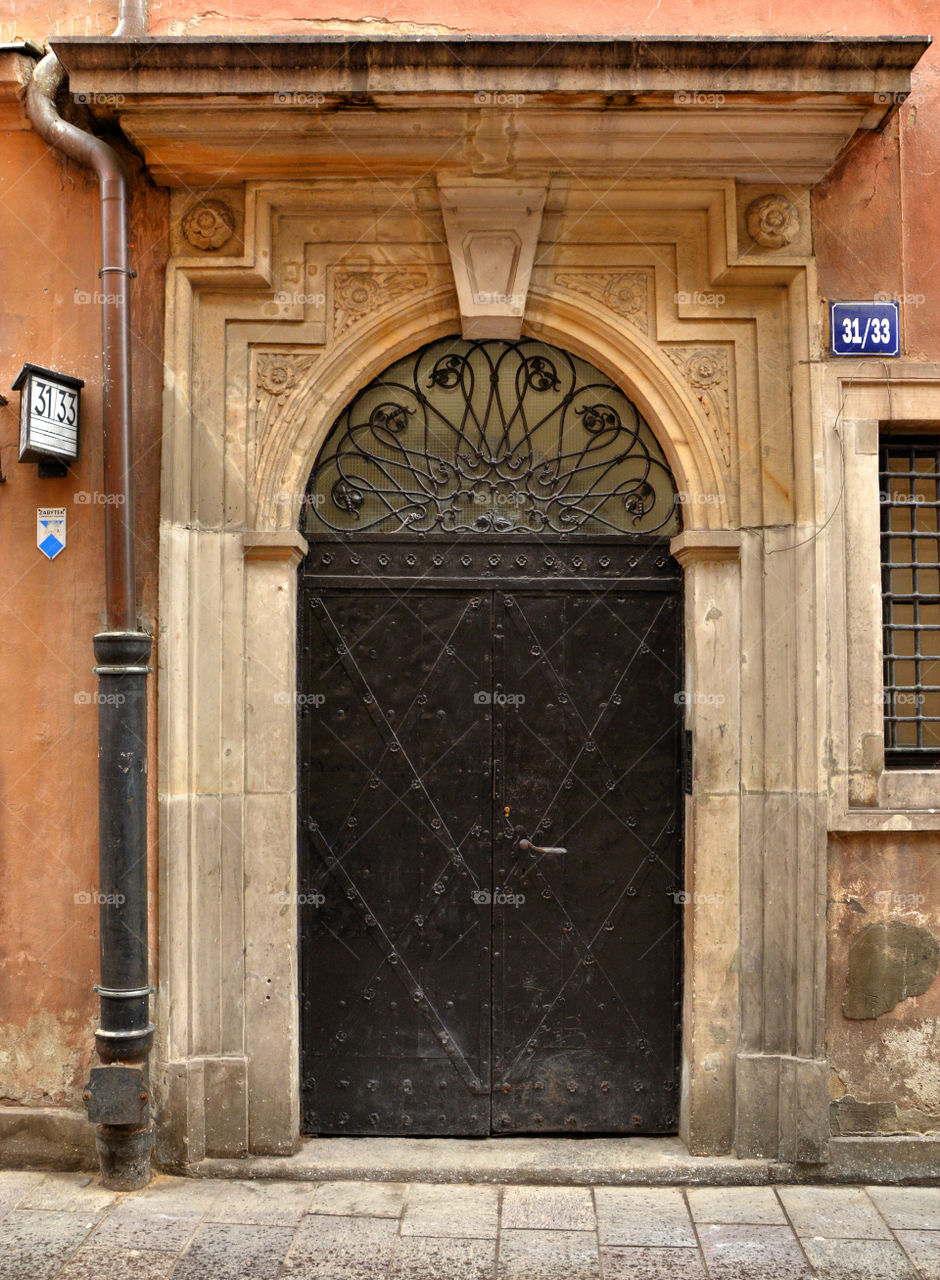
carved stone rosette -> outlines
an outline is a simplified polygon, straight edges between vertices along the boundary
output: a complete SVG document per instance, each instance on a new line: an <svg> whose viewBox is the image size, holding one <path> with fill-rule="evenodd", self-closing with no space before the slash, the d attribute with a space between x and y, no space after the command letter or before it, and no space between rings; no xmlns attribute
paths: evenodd
<svg viewBox="0 0 940 1280"><path fill-rule="evenodd" d="M333 338L341 336L345 331L371 314L387 307L390 303L407 294L428 288L429 280L427 272L419 269L359 267L354 269L334 269L332 276L333 286Z"/></svg>
<svg viewBox="0 0 940 1280"><path fill-rule="evenodd" d="M746 214L746 223L748 232L755 244L763 248L774 249L784 248L796 238L800 229L800 218L797 209L788 199L778 194L768 194L754 200L748 207Z"/></svg>
<svg viewBox="0 0 940 1280"><path fill-rule="evenodd" d="M603 271L557 272L554 276L554 284L595 299L634 325L646 335L650 330L649 305L650 283L650 273L645 270L612 272Z"/></svg>
<svg viewBox="0 0 940 1280"><path fill-rule="evenodd" d="M181 231L187 242L194 248L205 251L216 251L224 247L233 236L235 229L235 217L231 209L223 202L217 199L197 201L187 210L181 221Z"/></svg>
<svg viewBox="0 0 940 1280"><path fill-rule="evenodd" d="M703 411L726 467L731 466L731 433L729 379L730 374L728 353L724 348L699 345L664 347L660 348L681 373L702 407Z"/></svg>

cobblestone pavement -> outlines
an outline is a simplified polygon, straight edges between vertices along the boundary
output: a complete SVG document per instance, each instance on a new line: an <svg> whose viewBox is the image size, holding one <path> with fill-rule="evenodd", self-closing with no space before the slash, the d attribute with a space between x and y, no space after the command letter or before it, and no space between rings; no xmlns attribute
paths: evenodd
<svg viewBox="0 0 940 1280"><path fill-rule="evenodd" d="M686 1280L917 1280L940 1280L940 1187L564 1187L386 1183L205 1180L159 1177L146 1191L119 1195L102 1190L89 1175L0 1172L0 1280L339 1280Z"/></svg>

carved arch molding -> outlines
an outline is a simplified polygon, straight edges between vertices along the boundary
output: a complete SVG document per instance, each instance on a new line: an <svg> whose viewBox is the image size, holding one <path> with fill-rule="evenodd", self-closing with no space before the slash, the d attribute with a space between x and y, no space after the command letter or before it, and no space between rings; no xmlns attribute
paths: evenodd
<svg viewBox="0 0 940 1280"><path fill-rule="evenodd" d="M825 624L810 531L822 523L814 481L814 423L807 369L819 352L807 300L815 295L807 193L789 186L784 207L770 190L723 181L545 182L540 194L482 179L445 192L433 179L411 183L323 180L213 190L206 210L190 192L172 192L162 490L160 643L161 831L159 1070L162 1157L170 1166L213 1155L291 1151L299 1135L296 921L295 567L305 547L296 530L308 477L326 433L355 395L395 361L446 335L531 337L580 356L620 386L655 434L685 505L675 552L686 573L688 681L708 696L688 699L686 723L696 736L696 769L687 817L690 886L709 903L707 926L688 908L681 1133L695 1152L821 1159L828 1133L817 902L825 849L815 646ZM783 909L761 924L765 887ZM796 669L782 678L778 655L800 651ZM741 653L747 653L748 696L741 697Z"/></svg>
<svg viewBox="0 0 940 1280"><path fill-rule="evenodd" d="M423 341L444 330L470 336L540 336L537 314L562 305L580 324L620 339L617 366L607 371L632 395L642 365L671 405L668 421L651 420L688 496L685 527L718 527L785 522L793 516L798 485L787 396L794 356L804 355L809 335L791 322L805 291L807 214L788 197L760 196L731 182L657 187L649 182L605 189L602 202L584 185L548 182L541 192L488 181L441 189L432 181L405 188L323 181L286 186L259 184L204 200L174 192L175 259L171 310L196 303L204 329L219 327L226 373L225 452L233 467L224 478L244 491L243 527L259 529L294 525L301 495L285 496L283 485L301 486L325 426L355 391L397 355ZM770 239L755 213L772 214L777 200L786 211L785 226ZM218 423L214 389L202 376L204 409ZM197 216L208 209L219 234L207 237Z"/></svg>

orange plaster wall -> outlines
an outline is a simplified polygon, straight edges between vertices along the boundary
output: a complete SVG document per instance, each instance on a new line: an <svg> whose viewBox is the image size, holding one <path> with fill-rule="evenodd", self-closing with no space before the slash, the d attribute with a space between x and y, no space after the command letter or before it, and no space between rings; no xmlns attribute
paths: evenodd
<svg viewBox="0 0 940 1280"><path fill-rule="evenodd" d="M100 308L89 297L101 289L97 182L86 170L53 155L31 130L0 133L0 244L4 247L0 315L0 389L10 403L0 411L0 455L6 483L0 486L0 891L0 1103L75 1105L87 1068L97 1003L91 987L97 976L97 907L80 896L93 894L97 881L97 718L92 637L103 625L103 505L83 498L103 491L100 413ZM138 519L143 620L151 627L155 616L160 414L164 194L138 182L132 217L141 301L135 315L135 341ZM27 359L84 378L78 461L66 479L39 479L36 466L16 463L19 395L10 391L12 379ZM36 548L36 507L49 505L67 509L67 548L51 563Z"/></svg>

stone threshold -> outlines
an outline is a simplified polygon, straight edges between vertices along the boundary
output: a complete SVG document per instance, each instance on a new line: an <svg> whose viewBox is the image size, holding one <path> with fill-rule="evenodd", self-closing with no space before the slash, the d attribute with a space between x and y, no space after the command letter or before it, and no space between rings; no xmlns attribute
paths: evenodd
<svg viewBox="0 0 940 1280"><path fill-rule="evenodd" d="M540 1137L481 1139L362 1138L305 1138L294 1155L204 1159L185 1166L165 1166L165 1170L197 1178L279 1179L313 1181L391 1181L549 1185L764 1185L772 1183L846 1183L940 1185L940 1135L838 1137L830 1142L830 1161L825 1165L791 1164L765 1159L738 1159L732 1156L691 1156L679 1138L590 1138ZM0 1169L97 1170L93 1128L84 1114L56 1108L0 1107Z"/></svg>
<svg viewBox="0 0 940 1280"><path fill-rule="evenodd" d="M361 1181L551 1185L674 1185L752 1186L785 1183L940 1184L940 1137L833 1138L829 1164L789 1164L771 1159L739 1159L733 1156L692 1156L679 1138L593 1138L537 1137L482 1139L360 1138L307 1138L293 1155L238 1158L214 1157L172 1171L199 1178L233 1178L326 1181Z"/></svg>

